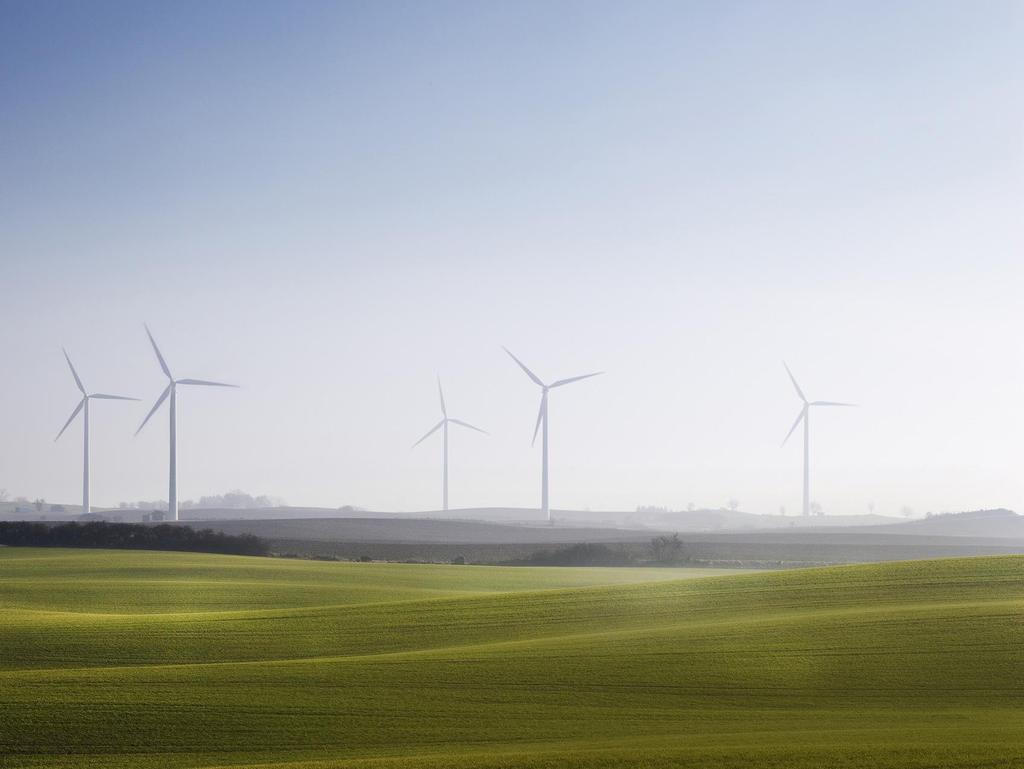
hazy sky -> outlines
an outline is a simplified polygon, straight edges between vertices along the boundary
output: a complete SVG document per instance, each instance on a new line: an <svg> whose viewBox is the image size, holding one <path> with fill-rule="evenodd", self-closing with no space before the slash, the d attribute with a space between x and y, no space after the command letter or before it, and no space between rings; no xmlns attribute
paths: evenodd
<svg viewBox="0 0 1024 769"><path fill-rule="evenodd" d="M241 489L301 504L411 510L440 507L440 440L408 447L439 418L434 377L443 376L451 414L492 432L452 431L452 506L538 506L540 451L529 446L540 393L499 348L506 344L544 379L605 370L607 375L555 391L551 397L552 507L630 509L640 504L720 506L732 496L756 513L800 510L800 436L779 447L800 406L780 362L786 359L811 398L858 401L862 409L822 409L814 415L812 496L830 513L944 510L1024 505L1024 266L1024 2L453 3L49 2L0 0L0 394L0 485L14 494L71 502L80 500L80 425L52 443L78 396L59 349L66 344L89 389L140 396L142 404L94 404L93 501L166 498L167 412L131 437L165 383L141 327L149 322L175 375L238 382L242 391L190 388L179 395L180 498Z"/></svg>

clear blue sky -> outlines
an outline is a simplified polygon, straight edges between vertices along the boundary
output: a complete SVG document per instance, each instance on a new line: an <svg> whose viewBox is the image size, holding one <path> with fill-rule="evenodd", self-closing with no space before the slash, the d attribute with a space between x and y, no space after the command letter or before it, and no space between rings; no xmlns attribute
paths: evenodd
<svg viewBox="0 0 1024 769"><path fill-rule="evenodd" d="M293 502L411 510L438 506L439 445L408 446L437 420L433 377L441 371L453 414L491 430L493 437L452 436L452 505L537 505L539 453L529 449L537 393L499 349L505 343L546 378L606 369L607 376L559 391L552 401L552 504L559 507L631 508L638 504L721 505L731 496L755 512L799 508L799 442L778 448L798 408L779 361L786 358L812 397L859 401L863 409L824 414L814 424L814 496L830 512L962 509L1000 504L1024 509L1021 328L1024 165L1024 2L388 3L0 2L0 285L3 289L0 481L12 494L78 500L78 430L51 442L76 400L59 348L66 344L91 388L139 395L145 405L100 404L94 411L94 499L97 504L166 497L165 419L130 437L163 384L140 325L149 321L176 374L240 382L242 392L187 392L181 403L181 498L240 488Z"/></svg>

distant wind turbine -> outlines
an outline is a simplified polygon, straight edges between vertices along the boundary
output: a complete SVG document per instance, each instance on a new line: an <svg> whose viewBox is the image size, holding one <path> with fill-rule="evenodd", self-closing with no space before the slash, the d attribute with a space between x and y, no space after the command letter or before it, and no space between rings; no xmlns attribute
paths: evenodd
<svg viewBox="0 0 1024 769"><path fill-rule="evenodd" d="M135 433L137 435L166 399L170 396L170 411L169 415L170 433L169 476L169 516L171 520L178 520L177 482L176 467L177 454L176 441L176 385L189 385L223 387L237 387L237 385L194 379L174 379L148 327L144 327L155 352L160 366L169 383Z"/></svg>
<svg viewBox="0 0 1024 769"><path fill-rule="evenodd" d="M56 437L55 442L61 437L80 412L83 412L83 493L82 512L87 514L91 511L90 488L90 425L89 420L90 414L89 401L93 399L137 401L137 398L97 393L89 394L85 389L81 380L74 367L66 350L62 350L66 359L77 386L82 395L82 399Z"/></svg>
<svg viewBox="0 0 1024 769"><path fill-rule="evenodd" d="M803 405L796 420L784 440L782 446L786 443L801 422L803 422L804 448L803 495L803 516L810 516L810 474L809 451L809 415L811 407L822 406L834 406L853 407L857 404L825 401L809 402L786 363L782 362Z"/></svg>
<svg viewBox="0 0 1024 769"><path fill-rule="evenodd" d="M537 434L543 423L542 452L542 488L541 495L542 511L550 524L552 520L549 504L548 417L548 390L602 374L605 372L596 372L560 380L547 385L538 377L507 348L503 348L507 354L513 359L532 381L542 389L542 393L538 415L531 445L535 445Z"/></svg>
<svg viewBox="0 0 1024 769"><path fill-rule="evenodd" d="M465 422L448 416L440 379L438 376L438 388L441 410L443 418L411 447L414 448L439 429L443 429L443 510L447 512L449 508L448 481L448 427L449 423L458 425L485 434L489 433Z"/></svg>

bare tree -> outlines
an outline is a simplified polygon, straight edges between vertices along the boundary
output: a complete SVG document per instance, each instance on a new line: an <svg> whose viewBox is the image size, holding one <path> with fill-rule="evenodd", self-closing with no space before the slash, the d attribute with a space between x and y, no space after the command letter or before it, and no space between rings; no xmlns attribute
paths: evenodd
<svg viewBox="0 0 1024 769"><path fill-rule="evenodd" d="M824 512L823 508L821 504L815 501L811 503L810 508L811 514L815 516L823 516Z"/></svg>
<svg viewBox="0 0 1024 769"><path fill-rule="evenodd" d="M677 561L681 553L683 544L676 532L670 536L664 535L653 538L651 542L652 554L655 561L661 563L671 563Z"/></svg>
<svg viewBox="0 0 1024 769"><path fill-rule="evenodd" d="M7 490L3 488L0 488L0 502L7 502L9 499L9 495Z"/></svg>
<svg viewBox="0 0 1024 769"><path fill-rule="evenodd" d="M737 499L733 498L728 501L728 509L732 511L736 511L739 507L740 503Z"/></svg>
<svg viewBox="0 0 1024 769"><path fill-rule="evenodd" d="M904 505L901 509L901 513L905 518L909 518L913 516L913 510L909 505Z"/></svg>

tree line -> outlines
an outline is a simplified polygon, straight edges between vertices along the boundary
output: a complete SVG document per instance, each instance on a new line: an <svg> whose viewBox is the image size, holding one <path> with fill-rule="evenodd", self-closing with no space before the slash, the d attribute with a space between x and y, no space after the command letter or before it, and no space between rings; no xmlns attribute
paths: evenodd
<svg viewBox="0 0 1024 769"><path fill-rule="evenodd" d="M236 489L221 495L202 496L199 500L183 500L179 502L179 509L213 509L217 508L240 509L256 509L278 507L284 506L286 502L282 498L264 495L254 496L244 491ZM168 500L139 501L123 501L118 504L119 509L168 510Z"/></svg>
<svg viewBox="0 0 1024 769"><path fill-rule="evenodd" d="M209 529L196 530L186 526L164 524L153 526L127 523L93 522L53 523L16 521L8 522L0 521L0 545L15 546L130 549L202 552L241 555L268 555L269 551L266 543L258 537L248 534L231 535Z"/></svg>

